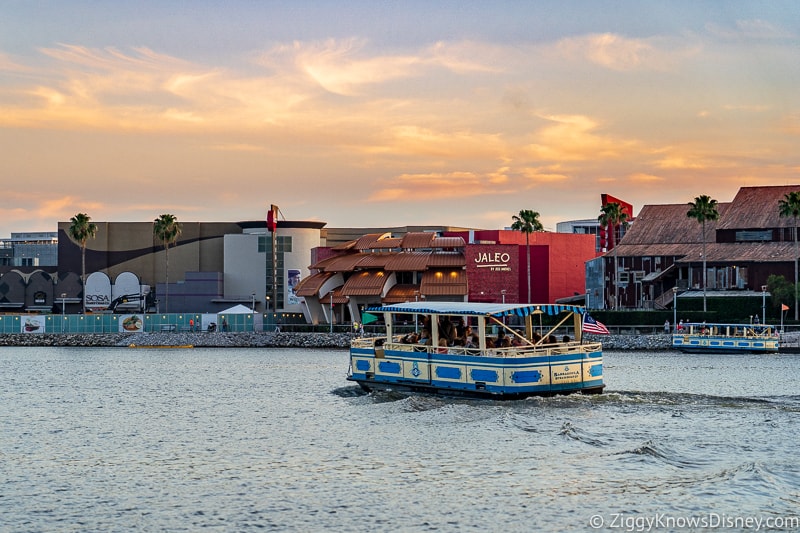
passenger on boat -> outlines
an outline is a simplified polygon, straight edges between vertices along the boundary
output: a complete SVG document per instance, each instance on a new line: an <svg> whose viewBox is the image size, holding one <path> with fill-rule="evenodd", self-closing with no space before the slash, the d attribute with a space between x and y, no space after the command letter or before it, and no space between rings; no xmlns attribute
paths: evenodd
<svg viewBox="0 0 800 533"><path fill-rule="evenodd" d="M457 325L456 326L456 338L466 339L468 334L466 330L471 329L467 326L463 317L460 317Z"/></svg>
<svg viewBox="0 0 800 533"><path fill-rule="evenodd" d="M439 353L448 353L448 342L446 338L440 338L438 342L438 346L437 351Z"/></svg>
<svg viewBox="0 0 800 533"><path fill-rule="evenodd" d="M553 336L552 334L548 336L546 342L548 344L556 344L558 343L557 339L554 334Z"/></svg>
<svg viewBox="0 0 800 533"><path fill-rule="evenodd" d="M562 339L562 342L565 343L570 343L571 341L571 339L569 335L564 335Z"/></svg>
<svg viewBox="0 0 800 533"><path fill-rule="evenodd" d="M466 344L465 342L465 347L470 348L478 348L479 346L479 340L478 335L474 334L467 338Z"/></svg>
<svg viewBox="0 0 800 533"><path fill-rule="evenodd" d="M439 329L441 337L445 339L448 346L453 344L453 342L456 336L456 329L454 325L451 321L448 316L441 316L439 322Z"/></svg>
<svg viewBox="0 0 800 533"><path fill-rule="evenodd" d="M419 344L430 345L431 345L432 341L430 330L426 329L428 328L423 328L419 337L418 342Z"/></svg>
<svg viewBox="0 0 800 533"><path fill-rule="evenodd" d="M401 340L402 343L409 344L417 344L419 341L419 334L415 332L411 332L403 337Z"/></svg>

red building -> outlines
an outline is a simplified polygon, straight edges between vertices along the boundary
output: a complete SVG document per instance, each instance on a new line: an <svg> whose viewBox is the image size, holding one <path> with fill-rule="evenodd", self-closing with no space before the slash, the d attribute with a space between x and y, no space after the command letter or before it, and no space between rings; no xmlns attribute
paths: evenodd
<svg viewBox="0 0 800 533"><path fill-rule="evenodd" d="M313 251L312 275L304 279L297 288L297 294L305 299L308 320L314 323L327 322L332 313L336 322L359 320L361 311L367 306L418 300L524 303L554 303L560 299L585 294L585 262L597 257L594 235L539 232L530 233L526 244L526 234L511 230L471 230L442 233L410 232L398 237L389 233L365 235L359 239L333 248L321 248ZM530 302L528 302L528 267L530 263Z"/></svg>

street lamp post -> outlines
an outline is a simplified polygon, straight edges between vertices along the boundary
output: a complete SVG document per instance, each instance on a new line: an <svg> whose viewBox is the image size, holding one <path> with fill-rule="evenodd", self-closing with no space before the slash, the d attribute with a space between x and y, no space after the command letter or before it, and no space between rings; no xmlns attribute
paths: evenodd
<svg viewBox="0 0 800 533"><path fill-rule="evenodd" d="M767 324L766 315L766 297L767 285L763 285L761 286L762 292L762 320L764 324Z"/></svg>
<svg viewBox="0 0 800 533"><path fill-rule="evenodd" d="M677 331L677 299L678 287L676 286L672 288L673 296L673 325L674 331Z"/></svg>
<svg viewBox="0 0 800 533"><path fill-rule="evenodd" d="M62 305L62 323L61 327L62 333L64 332L65 322L65 302L67 294L65 293L61 293Z"/></svg>
<svg viewBox="0 0 800 533"><path fill-rule="evenodd" d="M252 306L251 310L252 314L252 324L253 330L255 333L256 329L255 304L256 294L256 293L252 291L251 296Z"/></svg>
<svg viewBox="0 0 800 533"><path fill-rule="evenodd" d="M414 315L415 329L415 333L418 333L418 315L416 312ZM415 298L415 303L418 303L419 299L419 290L415 290L414 292Z"/></svg>
<svg viewBox="0 0 800 533"><path fill-rule="evenodd" d="M333 291L331 291L330 294L330 332L332 335L333 331L333 316L334 312L333 305Z"/></svg>

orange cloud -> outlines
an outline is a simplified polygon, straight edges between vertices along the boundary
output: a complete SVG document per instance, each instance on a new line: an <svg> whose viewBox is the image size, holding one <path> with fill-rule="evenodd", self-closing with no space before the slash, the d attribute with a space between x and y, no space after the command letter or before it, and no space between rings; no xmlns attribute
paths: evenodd
<svg viewBox="0 0 800 533"><path fill-rule="evenodd" d="M633 151L638 147L638 143L634 141L602 136L595 133L599 125L591 118L579 115L571 115L555 116L544 116L551 123L534 134L536 141L527 147L528 154L537 159L551 161L616 159Z"/></svg>

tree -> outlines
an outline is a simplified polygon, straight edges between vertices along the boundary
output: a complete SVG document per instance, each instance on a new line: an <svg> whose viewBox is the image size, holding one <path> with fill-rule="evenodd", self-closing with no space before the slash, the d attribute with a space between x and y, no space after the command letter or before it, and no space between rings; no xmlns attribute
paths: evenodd
<svg viewBox="0 0 800 533"><path fill-rule="evenodd" d="M520 210L519 215L512 215L513 222L510 229L519 231L525 234L526 240L527 270L527 303L531 303L531 263L529 238L531 233L535 231L544 231L544 228L539 219L540 215L538 212L531 210Z"/></svg>
<svg viewBox="0 0 800 533"><path fill-rule="evenodd" d="M91 217L84 213L78 213L70 219L71 224L68 230L70 237L74 240L79 243L81 249L82 259L82 267L81 280L83 289L85 293L85 286L86 278L85 274L86 270L85 260L86 242L90 237L94 239L98 230L97 225L91 222ZM85 312L85 297L84 299L83 311Z"/></svg>
<svg viewBox="0 0 800 533"><path fill-rule="evenodd" d="M182 231L182 226L177 220L175 216L170 214L162 214L160 217L154 220L154 234L163 244L165 251L165 312L169 312L168 308L169 274L169 254L168 256L169 245L176 242Z"/></svg>
<svg viewBox="0 0 800 533"><path fill-rule="evenodd" d="M795 322L798 320L798 299L797 295L798 275L798 254L797 250L798 238L798 216L800 216L800 191L794 191L784 195L784 199L779 201L779 213L781 217L792 217L794 223L793 227L794 251L794 282L795 286L794 307Z"/></svg>
<svg viewBox="0 0 800 533"><path fill-rule="evenodd" d="M703 312L707 311L706 289L707 281L706 256L706 237L705 233L706 221L715 221L719 219L719 213L717 207L717 200L711 198L707 195L702 195L695 198L694 202L689 202L687 206L691 207L687 213L687 218L693 218L700 222L702 227L702 245L703 267Z"/></svg>
<svg viewBox="0 0 800 533"><path fill-rule="evenodd" d="M614 302L614 309L618 308L619 294L618 254L616 244L616 230L620 225L625 229L628 225L628 215L619 203L615 202L610 202L602 206L600 215L598 219L599 224L605 228L614 253L614 285L615 289Z"/></svg>
<svg viewBox="0 0 800 533"><path fill-rule="evenodd" d="M771 304L776 310L780 310L782 303L787 305L792 302L793 292L796 296L796 287L787 281L784 276L771 274L768 278L766 283L767 287L767 291L770 295Z"/></svg>

